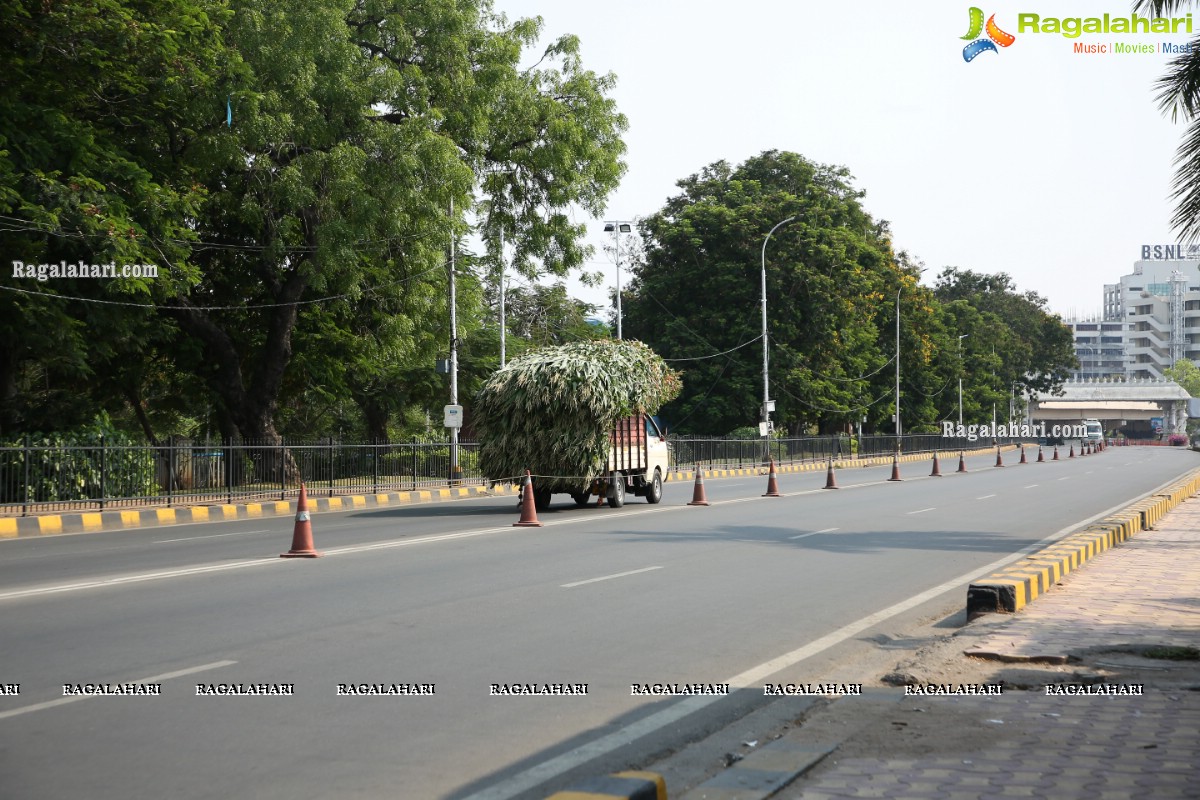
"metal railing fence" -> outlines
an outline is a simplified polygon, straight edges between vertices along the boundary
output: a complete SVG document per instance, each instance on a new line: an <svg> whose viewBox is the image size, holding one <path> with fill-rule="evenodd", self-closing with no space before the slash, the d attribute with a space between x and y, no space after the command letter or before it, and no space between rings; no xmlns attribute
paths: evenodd
<svg viewBox="0 0 1200 800"><path fill-rule="evenodd" d="M972 442L965 437L944 437L939 434L901 435L898 449L896 435L832 436L758 439L670 435L672 467L686 470L696 466L736 468L765 466L772 457L778 465L858 458L889 457L898 451L905 455L986 448L996 443L1003 445L1017 443L1019 439L982 437Z"/></svg>
<svg viewBox="0 0 1200 800"><path fill-rule="evenodd" d="M150 506L212 505L294 498L303 479L310 496L326 496L407 491L462 485L511 476L484 476L479 467L479 446L474 441L457 444L459 472L452 474L450 441L419 441L380 443L350 443L332 439L298 441L205 443L178 441L156 446L112 445L100 438L92 445L23 444L0 447L0 514L88 511ZM753 439L671 435L671 466L675 468L764 466L772 457L778 464L888 456L897 451L897 437L884 435ZM901 436L900 451L905 454L958 451L992 445L990 438L972 442L931 434Z"/></svg>
<svg viewBox="0 0 1200 800"><path fill-rule="evenodd" d="M405 491L482 482L475 443L458 443L459 472L451 475L451 443L443 442L346 443L332 439L270 443L172 443L156 446L109 445L101 438L93 445L21 445L0 447L0 514L101 510L142 506L216 504L279 499L295 496L303 479L309 494L317 496Z"/></svg>

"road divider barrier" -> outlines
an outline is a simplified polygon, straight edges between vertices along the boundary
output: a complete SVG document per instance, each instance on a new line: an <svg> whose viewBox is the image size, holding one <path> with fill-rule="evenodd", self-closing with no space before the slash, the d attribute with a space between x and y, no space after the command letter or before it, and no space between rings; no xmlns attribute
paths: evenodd
<svg viewBox="0 0 1200 800"><path fill-rule="evenodd" d="M1148 497L1133 503L1121 510L1032 554L1000 571L976 580L969 585L967 595L967 615L970 620L982 614L1001 612L1015 613L1042 594L1066 575L1100 553L1123 542L1143 530L1152 530L1167 512L1200 491L1200 470L1195 470L1187 476Z"/></svg>
<svg viewBox="0 0 1200 800"><path fill-rule="evenodd" d="M153 528L169 525L235 521L260 518L293 516L298 512L295 499L281 499L253 502L173 507L141 508L107 511L60 513L15 517L0 517L0 539ZM509 483L498 482L491 485L477 485L424 489L401 492L377 493L316 497L314 493L332 491L328 489L314 489L307 497L310 514L361 510L449 501L477 497L518 495L519 486ZM896 456L860 457L850 455L834 458L834 469L875 467L895 462ZM706 470L707 479L764 474L764 466ZM827 468L826 460L788 465L776 464L776 473L802 472ZM663 476L665 482L692 481L696 474L694 469L673 469ZM928 451L899 456L900 463L928 459ZM971 451L976 455L990 451L984 449Z"/></svg>

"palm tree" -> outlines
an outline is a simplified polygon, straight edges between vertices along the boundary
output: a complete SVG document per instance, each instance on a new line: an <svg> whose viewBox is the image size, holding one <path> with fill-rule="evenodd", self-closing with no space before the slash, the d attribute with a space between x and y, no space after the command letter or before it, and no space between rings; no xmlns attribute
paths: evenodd
<svg viewBox="0 0 1200 800"><path fill-rule="evenodd" d="M1173 197L1178 203L1172 223L1179 235L1191 240L1200 239L1200 49L1193 47L1190 51L1172 60L1169 71L1156 82L1159 93L1157 99L1163 112L1169 112L1173 121L1183 120L1190 124L1176 155L1176 173L1173 183ZM1135 0L1132 10L1155 18L1172 15L1179 8L1192 5L1191 0Z"/></svg>

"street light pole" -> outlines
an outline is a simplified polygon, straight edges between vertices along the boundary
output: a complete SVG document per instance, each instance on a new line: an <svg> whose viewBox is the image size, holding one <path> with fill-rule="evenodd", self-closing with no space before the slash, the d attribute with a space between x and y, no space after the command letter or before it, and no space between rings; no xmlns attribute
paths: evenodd
<svg viewBox="0 0 1200 800"><path fill-rule="evenodd" d="M960 428L963 426L963 399L962 376L962 366L961 362L962 350L962 340L970 335L968 334L958 335L959 354L960 358L958 386L959 402L959 411L958 420Z"/></svg>
<svg viewBox="0 0 1200 800"><path fill-rule="evenodd" d="M505 297L505 266L503 244L503 234L499 236L499 259L500 263L499 284L499 299L500 307L499 312L500 334L500 367L504 368L506 361L506 320Z"/></svg>
<svg viewBox="0 0 1200 800"><path fill-rule="evenodd" d="M450 406L458 406L458 355L455 268L456 245L454 231L454 203L450 199L450 224L449 296L450 336ZM451 426L450 431L451 435L450 458L450 476L452 480L457 478L460 472L458 456L459 428Z"/></svg>
<svg viewBox="0 0 1200 800"><path fill-rule="evenodd" d="M766 265L765 256L767 245L772 234L782 226L794 221L797 217L793 216L778 223L770 229L764 240L761 259L761 306L762 328L761 332L762 344L762 367L763 389L762 420L764 427L769 429L770 415L769 387L768 369L769 357L766 276Z"/></svg>
<svg viewBox="0 0 1200 800"><path fill-rule="evenodd" d="M902 434L900 407L900 304L901 288L897 290L896 307L895 350L895 424L896 440L895 449L899 454Z"/></svg>
<svg viewBox="0 0 1200 800"><path fill-rule="evenodd" d="M620 234L632 232L631 222L616 220L606 222L604 231L614 233L616 253L616 292L617 340L623 339L622 320L621 280L620 243Z"/></svg>

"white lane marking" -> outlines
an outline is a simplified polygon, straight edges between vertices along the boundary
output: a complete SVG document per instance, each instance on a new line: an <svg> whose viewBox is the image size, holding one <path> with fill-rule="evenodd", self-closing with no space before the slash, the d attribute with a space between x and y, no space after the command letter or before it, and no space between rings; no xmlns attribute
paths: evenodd
<svg viewBox="0 0 1200 800"><path fill-rule="evenodd" d="M788 538L792 540L798 539L820 534L834 532L840 529L836 527L833 527L817 531L794 536Z"/></svg>
<svg viewBox="0 0 1200 800"><path fill-rule="evenodd" d="M232 665L238 662L231 660L224 660L131 681L115 681L115 683L132 683L141 684L158 683L175 678ZM87 699L96 695L72 695L40 703L0 712L0 719L26 714Z"/></svg>
<svg viewBox="0 0 1200 800"><path fill-rule="evenodd" d="M266 529L259 530L245 531L212 535L180 538L167 540L157 540L152 543L167 543L205 539L244 535L268 532L272 532Z"/></svg>
<svg viewBox="0 0 1200 800"><path fill-rule="evenodd" d="M1058 479L1059 481L1068 480L1070 479L1070 476L1063 476L1065 477L1061 477Z"/></svg>
<svg viewBox="0 0 1200 800"><path fill-rule="evenodd" d="M909 515L913 515L922 513L936 509L936 507L930 507L914 511L906 512L908 516Z"/></svg>
<svg viewBox="0 0 1200 800"><path fill-rule="evenodd" d="M263 558L254 560L187 568L161 572L140 574L93 580L79 583L33 588L0 593L0 601L48 594L52 594L176 577L237 569L248 567L282 563L286 560L275 558Z"/></svg>
<svg viewBox="0 0 1200 800"><path fill-rule="evenodd" d="M1038 484L1032 484L1024 487L1022 488L1028 489L1035 488L1040 485Z"/></svg>
<svg viewBox="0 0 1200 800"><path fill-rule="evenodd" d="M653 733L717 702L721 696L693 696L677 702L609 734L602 736L516 774L461 800L507 800ZM1119 510L1135 500L1123 502L1080 522L1062 529L1024 548L851 623L801 647L746 670L724 681L734 687L746 688L760 684L769 676L823 652L889 619L961 586L982 575L991 572L1069 533Z"/></svg>
<svg viewBox="0 0 1200 800"><path fill-rule="evenodd" d="M975 499L979 500L992 498L998 496L995 494L990 494L984 496L978 497Z"/></svg>
<svg viewBox="0 0 1200 800"><path fill-rule="evenodd" d="M1086 474L1092 474L1093 472L1093 470L1089 470L1084 473Z"/></svg>
<svg viewBox="0 0 1200 800"><path fill-rule="evenodd" d="M628 576L647 572L662 569L662 566L653 566L645 568L589 579L583 580L561 585L561 588L572 588L584 585Z"/></svg>

